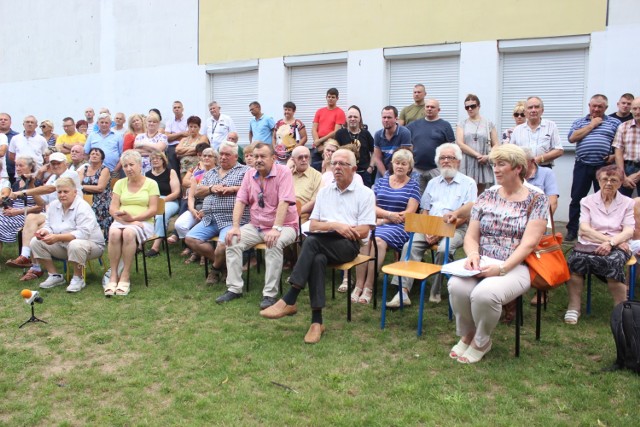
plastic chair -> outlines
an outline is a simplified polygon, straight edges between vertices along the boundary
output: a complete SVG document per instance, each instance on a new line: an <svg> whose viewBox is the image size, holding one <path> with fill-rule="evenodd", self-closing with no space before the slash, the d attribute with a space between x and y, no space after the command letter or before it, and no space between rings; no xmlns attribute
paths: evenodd
<svg viewBox="0 0 640 427"><path fill-rule="evenodd" d="M445 263L447 263L449 258L449 248L450 238L454 236L455 230L455 224L445 223L442 217L412 213L406 215L405 224L405 229L410 235L408 249L406 253L405 260L383 266L381 270L385 273L383 284L381 323L381 329L385 328L388 275L396 275L399 279L399 283L398 287L400 302L400 309L403 309L402 277L407 277L417 280L422 280L421 284L417 333L418 337L422 335L422 328L425 291L427 278L435 274L440 273L442 266L434 264L417 261L410 261L409 258L415 233L435 235L445 238Z"/></svg>

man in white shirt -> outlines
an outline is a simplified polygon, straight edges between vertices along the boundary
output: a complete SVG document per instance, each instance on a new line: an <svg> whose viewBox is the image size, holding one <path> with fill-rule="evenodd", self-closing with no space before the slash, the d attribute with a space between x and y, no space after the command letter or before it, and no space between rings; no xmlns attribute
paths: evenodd
<svg viewBox="0 0 640 427"><path fill-rule="evenodd" d="M545 167L553 167L553 160L561 156L564 151L555 122L541 118L545 109L543 102L539 97L533 96L528 98L525 104L525 113L527 121L524 123L515 127L511 137L510 142L521 147L529 147L532 151L535 157L536 164Z"/></svg>
<svg viewBox="0 0 640 427"><path fill-rule="evenodd" d="M180 164L175 152L176 147L182 139L188 136L188 128L187 119L184 115L184 108L181 101L174 101L172 108L174 114L174 118L168 121L165 126L165 134L167 137L168 143L166 152L170 168L175 170L179 177L180 175Z"/></svg>
<svg viewBox="0 0 640 427"><path fill-rule="evenodd" d="M227 135L231 132L237 132L236 127L232 119L227 115L221 113L219 104L215 101L212 101L209 105L209 110L212 116L207 119L206 134L210 142L211 146L214 150L218 151L219 147L222 142L227 140Z"/></svg>
<svg viewBox="0 0 640 427"><path fill-rule="evenodd" d="M43 154L48 147L45 138L35 132L38 123L36 118L32 115L25 117L23 124L24 128L24 133L16 135L12 138L8 148L10 161L15 163L15 158L19 156L25 156L33 158L35 160L38 169L43 165L44 161Z"/></svg>

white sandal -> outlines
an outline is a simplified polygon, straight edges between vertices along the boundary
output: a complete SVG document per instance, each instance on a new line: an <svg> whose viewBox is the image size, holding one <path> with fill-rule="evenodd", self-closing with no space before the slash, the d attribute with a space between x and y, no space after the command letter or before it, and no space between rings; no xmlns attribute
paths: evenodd
<svg viewBox="0 0 640 427"><path fill-rule="evenodd" d="M469 345L460 340L457 344L452 347L448 356L452 359L457 359L463 356L466 350L468 349Z"/></svg>
<svg viewBox="0 0 640 427"><path fill-rule="evenodd" d="M363 292L363 288L358 287L354 287L354 288L351 294L351 300L353 303L357 303L359 299Z"/></svg>
<svg viewBox="0 0 640 427"><path fill-rule="evenodd" d="M462 356L457 359L458 362L464 364L473 364L478 362L491 350L492 346L492 342L490 340L488 347L482 351L469 346Z"/></svg>
<svg viewBox="0 0 640 427"><path fill-rule="evenodd" d="M372 298L372 289L366 288L365 288L362 293L358 301L358 303L363 304L365 305L370 303Z"/></svg>
<svg viewBox="0 0 640 427"><path fill-rule="evenodd" d="M575 325L578 323L578 320L580 316L580 312L576 310L567 310L564 317L564 321L566 324Z"/></svg>
<svg viewBox="0 0 640 427"><path fill-rule="evenodd" d="M346 276L343 280L343 281L337 290L340 293L346 293L348 290L348 279Z"/></svg>

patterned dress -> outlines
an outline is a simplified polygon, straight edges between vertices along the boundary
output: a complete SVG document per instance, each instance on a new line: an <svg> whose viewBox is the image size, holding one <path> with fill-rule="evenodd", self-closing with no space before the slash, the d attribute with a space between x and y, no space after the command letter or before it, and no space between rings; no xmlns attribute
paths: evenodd
<svg viewBox="0 0 640 427"><path fill-rule="evenodd" d="M420 196L419 185L415 180L411 179L401 188L392 188L389 183L389 176L385 176L379 180L375 187L376 203L377 207L392 212L400 212L406 210L408 204L411 198L420 201ZM403 223L397 224L392 223L378 226L375 231L376 237L380 238L386 242L388 246L400 252L409 238L409 234L405 232Z"/></svg>
<svg viewBox="0 0 640 427"><path fill-rule="evenodd" d="M164 142L166 146L168 142L167 135L160 133L158 133L151 138L149 138L145 132L136 136L134 143L140 141L149 143L158 144ZM151 170L151 166L150 159L148 155L142 155L142 174L145 174Z"/></svg>
<svg viewBox="0 0 640 427"><path fill-rule="evenodd" d="M8 243L16 241L18 230L24 226L25 217L24 213L16 216L4 216L3 209L0 209L0 242ZM13 201L12 209L24 209L25 206L23 198L19 198ZM24 182L21 180L15 182L12 188L13 191L20 191L24 189ZM35 206L35 202L31 196L27 196L27 207Z"/></svg>
<svg viewBox="0 0 640 427"><path fill-rule="evenodd" d="M111 182L109 180L105 189L102 193L86 193L93 195L93 204L92 206L96 216L97 221L104 234L106 240L108 237L108 231L113 219L109 212L109 208L111 201ZM102 170L106 168L103 164L100 169L93 175L87 175L89 164L84 165L84 177L82 183L84 185L98 185L99 180Z"/></svg>
<svg viewBox="0 0 640 427"><path fill-rule="evenodd" d="M495 129L495 125L482 117L479 122L475 123L468 118L457 124L464 132L464 143L479 153L485 155L489 154L491 147L490 132ZM488 163L480 165L474 157L464 154L460 172L474 179L477 184L493 184L494 180L493 170Z"/></svg>

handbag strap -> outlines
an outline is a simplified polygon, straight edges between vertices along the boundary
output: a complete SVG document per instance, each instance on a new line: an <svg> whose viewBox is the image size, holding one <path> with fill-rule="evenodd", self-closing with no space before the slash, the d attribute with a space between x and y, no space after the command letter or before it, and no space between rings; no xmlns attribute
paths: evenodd
<svg viewBox="0 0 640 427"><path fill-rule="evenodd" d="M540 194L536 192L531 203L530 204L527 209L527 220L529 219L533 206L538 198L540 197ZM552 211L551 212L551 207L549 207L549 211L550 219L552 230L552 235L554 235L555 237L556 232L555 228L555 224Z"/></svg>

